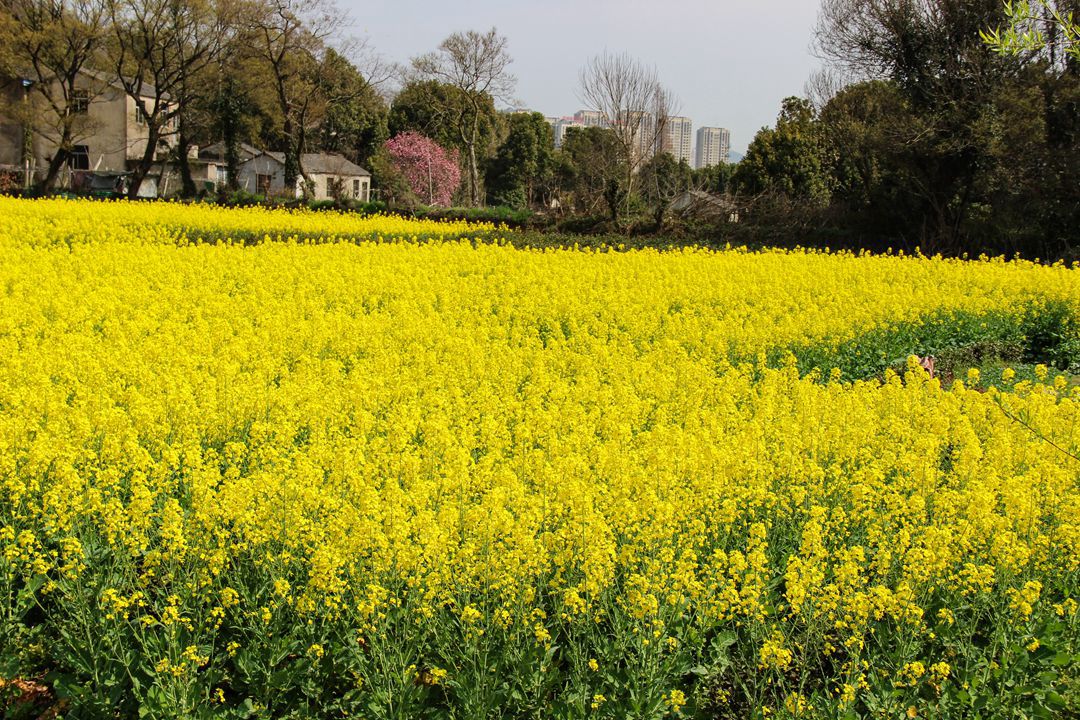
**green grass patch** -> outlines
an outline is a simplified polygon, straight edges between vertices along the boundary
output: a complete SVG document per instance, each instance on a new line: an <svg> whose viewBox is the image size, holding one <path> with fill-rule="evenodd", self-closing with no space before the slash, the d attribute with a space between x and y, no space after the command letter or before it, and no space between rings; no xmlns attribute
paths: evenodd
<svg viewBox="0 0 1080 720"><path fill-rule="evenodd" d="M1062 372L1080 373L1080 322L1074 309L1063 301L1025 308L1013 313L975 313L963 311L935 313L918 322L893 324L866 332L853 339L835 343L828 340L790 348L778 348L767 355L771 365L780 365L789 352L795 355L800 373L806 374L817 370L826 376L835 369L840 372L841 379L851 381L882 376L889 369L902 372L910 355L935 357L935 372L949 380L970 368L987 368L986 378L999 377L1006 367L1029 368L1033 378L1035 365L1042 364Z"/></svg>

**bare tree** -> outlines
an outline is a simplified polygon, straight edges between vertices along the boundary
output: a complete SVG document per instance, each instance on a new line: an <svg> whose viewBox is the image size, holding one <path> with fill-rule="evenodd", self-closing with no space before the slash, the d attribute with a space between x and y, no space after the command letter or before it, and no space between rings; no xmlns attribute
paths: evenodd
<svg viewBox="0 0 1080 720"><path fill-rule="evenodd" d="M112 25L112 60L117 80L135 104L138 120L146 129L146 144L135 166L129 193L134 198L153 164L160 145L178 130L178 118L197 90L196 78L213 65L235 29L237 5L220 0L109 0Z"/></svg>
<svg viewBox="0 0 1080 720"><path fill-rule="evenodd" d="M335 82L335 75L341 72L343 60L358 71L367 85L375 88L386 83L394 73L394 69L362 38L339 38L338 29L348 24L347 15L331 0L263 0L252 28L252 48L255 55L271 72L285 146L285 186L293 188L298 178L310 179L301 161L309 143L309 135L325 118L328 108L350 102L363 92L364 84Z"/></svg>
<svg viewBox="0 0 1080 720"><path fill-rule="evenodd" d="M838 67L823 67L813 72L804 85L803 95L809 100L816 110L820 112L830 100L846 87L858 80Z"/></svg>
<svg viewBox="0 0 1080 720"><path fill-rule="evenodd" d="M82 0L75 2L60 0L9 0L0 5L0 43L6 50L0 54L0 69L8 75L24 79L33 94L44 106L45 112L36 111L38 103L18 110L33 115L22 118L23 124L56 147L40 187L46 190L51 189L75 146L95 133L96 127L89 113L89 105L107 85L98 74L87 72L102 49L107 32L108 13L104 0Z"/></svg>
<svg viewBox="0 0 1080 720"><path fill-rule="evenodd" d="M425 79L433 79L455 88L462 96L462 102L454 120L454 125L464 148L467 162L469 199L471 205L479 205L482 197L479 174L478 142L480 137L480 125L486 97L508 102L516 84L516 78L507 70L512 61L507 51L507 39L499 35L493 26L486 34L473 31L452 34L441 43L437 51L413 59L412 66L414 73Z"/></svg>
<svg viewBox="0 0 1080 720"><path fill-rule="evenodd" d="M331 0L264 0L253 24L253 51L271 70L285 144L285 184L287 188L294 187L298 178L305 175L301 158L307 142L307 134L314 124L311 117L317 113L320 98L318 91L320 61L327 43L345 22L344 15Z"/></svg>
<svg viewBox="0 0 1080 720"><path fill-rule="evenodd" d="M580 72L580 100L592 110L600 112L618 139L625 163L624 207L628 213L635 176L641 166L660 150L667 131L669 119L676 111L674 96L661 84L656 68L643 64L626 53L614 54L606 52L592 58Z"/></svg>
<svg viewBox="0 0 1080 720"><path fill-rule="evenodd" d="M401 74L398 65L384 57L372 44L368 38L349 37L342 41L335 50L341 55L349 60L361 74L367 84L385 99L392 94L391 82Z"/></svg>

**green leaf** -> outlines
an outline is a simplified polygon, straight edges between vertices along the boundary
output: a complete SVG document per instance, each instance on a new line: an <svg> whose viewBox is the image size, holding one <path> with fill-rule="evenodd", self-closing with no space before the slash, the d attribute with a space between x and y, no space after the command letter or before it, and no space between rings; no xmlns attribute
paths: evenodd
<svg viewBox="0 0 1080 720"><path fill-rule="evenodd" d="M1064 710L1068 704L1063 696L1054 691L1050 691L1046 697L1046 702L1052 709L1059 710Z"/></svg>
<svg viewBox="0 0 1080 720"><path fill-rule="evenodd" d="M70 675L57 673L48 677L58 698L63 699L69 699L77 697L85 693L84 689L76 677Z"/></svg>

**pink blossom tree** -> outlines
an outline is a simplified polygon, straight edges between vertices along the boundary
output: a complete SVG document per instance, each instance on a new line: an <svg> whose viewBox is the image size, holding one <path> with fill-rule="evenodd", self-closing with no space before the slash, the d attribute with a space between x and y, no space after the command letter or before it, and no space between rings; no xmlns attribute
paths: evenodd
<svg viewBox="0 0 1080 720"><path fill-rule="evenodd" d="M431 205L450 206L452 194L460 184L461 176L457 150L448 151L426 136L412 131L401 133L386 141L385 147L394 165L401 173L417 197Z"/></svg>

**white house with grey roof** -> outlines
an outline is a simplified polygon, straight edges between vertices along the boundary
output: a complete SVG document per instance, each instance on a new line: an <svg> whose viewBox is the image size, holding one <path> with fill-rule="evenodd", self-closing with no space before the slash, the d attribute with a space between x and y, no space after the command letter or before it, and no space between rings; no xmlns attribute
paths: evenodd
<svg viewBox="0 0 1080 720"><path fill-rule="evenodd" d="M313 184L313 197L318 200L344 198L366 201L370 199L371 173L340 155L324 153L306 153L301 156L301 164L304 171ZM297 188L286 189L284 181L285 155L279 152L263 151L242 161L239 170L239 186L247 192L273 196L301 196L303 178L298 179Z"/></svg>

